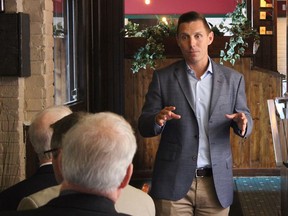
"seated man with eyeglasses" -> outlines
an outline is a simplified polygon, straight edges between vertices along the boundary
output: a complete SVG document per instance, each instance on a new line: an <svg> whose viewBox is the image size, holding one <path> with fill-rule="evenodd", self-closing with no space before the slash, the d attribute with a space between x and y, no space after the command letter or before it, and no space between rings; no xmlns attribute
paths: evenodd
<svg viewBox="0 0 288 216"><path fill-rule="evenodd" d="M33 148L37 155L39 160L39 167L35 174L25 180L21 181L5 190L0 193L0 211L7 210L16 210L18 205L22 198L34 193L45 188L50 187L57 184L54 174L52 166L52 160L50 155L44 154L44 151L50 149L50 142L52 134L52 130L49 126L72 112L68 107L64 106L52 106L38 113L34 118L29 128L28 134Z"/></svg>

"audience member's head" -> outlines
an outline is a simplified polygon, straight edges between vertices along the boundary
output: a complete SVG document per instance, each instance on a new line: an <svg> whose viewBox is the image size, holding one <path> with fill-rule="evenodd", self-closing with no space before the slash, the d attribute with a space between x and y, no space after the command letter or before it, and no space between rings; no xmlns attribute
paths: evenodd
<svg viewBox="0 0 288 216"><path fill-rule="evenodd" d="M29 138L33 147L35 152L37 153L40 163L40 164L49 161L51 161L51 157L50 154L44 154L44 152L50 149L50 143L52 135L52 128L51 130L50 125L69 114L72 112L68 107L64 106L54 106L46 109L38 113L33 120L29 128Z"/></svg>
<svg viewBox="0 0 288 216"><path fill-rule="evenodd" d="M61 161L58 156L59 156L59 152L61 152L62 146L62 140L65 134L71 128L84 117L88 113L80 112L74 112L64 117L53 124L52 123L51 127L53 130L53 134L51 140L51 149L49 153L51 152L53 156L52 157L52 162L55 176L58 183L62 183L63 179L60 167L61 167Z"/></svg>
<svg viewBox="0 0 288 216"><path fill-rule="evenodd" d="M102 195L114 201L118 199L120 192L129 182L133 169L132 160L136 151L136 139L133 130L128 122L123 118L116 114L108 112L92 114L86 116L66 133L63 140L62 153L62 172L64 179L62 185L62 190L74 190L89 193Z"/></svg>

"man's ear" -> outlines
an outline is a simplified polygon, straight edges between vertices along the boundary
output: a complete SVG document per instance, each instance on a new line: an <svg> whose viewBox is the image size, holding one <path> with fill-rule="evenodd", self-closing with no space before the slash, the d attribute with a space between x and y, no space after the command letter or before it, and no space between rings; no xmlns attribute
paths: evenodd
<svg viewBox="0 0 288 216"><path fill-rule="evenodd" d="M214 32L212 31L208 34L208 38L209 40L208 45L211 45L214 39Z"/></svg>
<svg viewBox="0 0 288 216"><path fill-rule="evenodd" d="M128 167L126 171L126 174L119 187L119 189L123 189L124 188L129 184L133 171L133 164L131 163Z"/></svg>
<svg viewBox="0 0 288 216"><path fill-rule="evenodd" d="M62 168L62 149L59 149L58 152L57 160L59 173L61 176L63 182Z"/></svg>

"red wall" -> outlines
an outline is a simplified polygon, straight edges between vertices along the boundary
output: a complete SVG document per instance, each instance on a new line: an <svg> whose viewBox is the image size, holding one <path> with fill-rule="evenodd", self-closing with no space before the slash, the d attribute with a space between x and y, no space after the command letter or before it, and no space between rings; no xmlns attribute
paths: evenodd
<svg viewBox="0 0 288 216"><path fill-rule="evenodd" d="M146 15L163 14L167 15L172 14L181 14L185 12L193 10L207 15L216 15L220 14L221 15L225 14L234 10L236 4L236 0L149 0L151 1L150 5L146 5L144 0L125 0L125 15L133 15L131 14L139 15Z"/></svg>

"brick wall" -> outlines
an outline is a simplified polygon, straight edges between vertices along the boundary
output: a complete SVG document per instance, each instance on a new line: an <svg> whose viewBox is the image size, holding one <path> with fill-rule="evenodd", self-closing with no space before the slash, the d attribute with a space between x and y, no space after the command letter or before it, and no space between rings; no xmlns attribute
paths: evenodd
<svg viewBox="0 0 288 216"><path fill-rule="evenodd" d="M23 124L29 122L36 113L45 108L54 104L53 70L54 66L53 59L53 29L52 25L53 17L53 4L52 0L5 0L5 9L6 13L24 12L30 14L30 42L31 76L26 78L10 77L0 77L0 177L0 190L5 188L25 178L25 147L23 131Z"/></svg>

